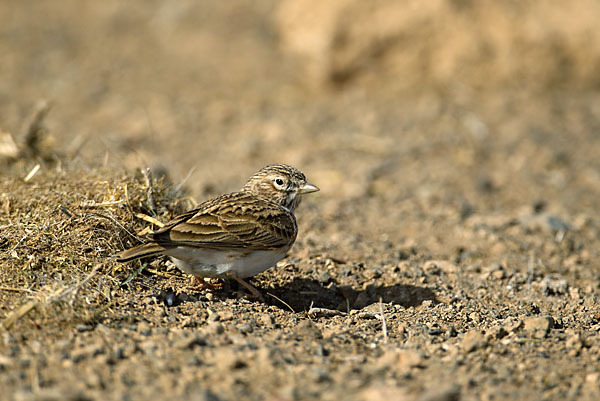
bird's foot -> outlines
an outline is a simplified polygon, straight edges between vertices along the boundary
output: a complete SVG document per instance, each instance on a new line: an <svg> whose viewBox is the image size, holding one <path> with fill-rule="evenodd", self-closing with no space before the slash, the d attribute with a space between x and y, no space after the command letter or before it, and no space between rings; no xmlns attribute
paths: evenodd
<svg viewBox="0 0 600 401"><path fill-rule="evenodd" d="M257 299L263 301L264 301L264 299L261 293L253 286L251 284L240 278L235 276L231 276L231 278L237 282L249 291L251 293L246 295L246 298L251 299Z"/></svg>
<svg viewBox="0 0 600 401"><path fill-rule="evenodd" d="M201 291L207 289L212 291L223 288L223 283L219 282L213 283L209 281L202 277L196 276L191 276L190 285L190 289L196 291Z"/></svg>

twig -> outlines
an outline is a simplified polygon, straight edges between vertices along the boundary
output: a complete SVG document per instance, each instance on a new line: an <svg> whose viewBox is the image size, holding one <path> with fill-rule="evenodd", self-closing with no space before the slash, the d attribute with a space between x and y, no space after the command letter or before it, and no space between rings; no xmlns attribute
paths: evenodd
<svg viewBox="0 0 600 401"><path fill-rule="evenodd" d="M35 109L29 122L25 134L25 143L28 149L34 154L39 154L39 148L40 142L44 129L43 122L51 108L51 104L44 100L37 104Z"/></svg>
<svg viewBox="0 0 600 401"><path fill-rule="evenodd" d="M40 300L33 300L28 302L20 307L15 311L11 313L6 317L2 323L4 328L8 329L19 319L28 313L33 309L38 306Z"/></svg>
<svg viewBox="0 0 600 401"><path fill-rule="evenodd" d="M188 172L187 174L179 184L174 188L176 192L179 192L180 190L185 184L191 176L195 171L196 170L196 166L193 166Z"/></svg>
<svg viewBox="0 0 600 401"><path fill-rule="evenodd" d="M324 308L316 308L311 306L311 307L307 313L309 317L313 318L322 317L342 316L346 316L348 314L345 312Z"/></svg>
<svg viewBox="0 0 600 401"><path fill-rule="evenodd" d="M379 303L379 307L382 323L382 328L384 339L384 343L387 343L388 341L387 323L386 320L383 307L382 299L380 296Z"/></svg>
<svg viewBox="0 0 600 401"><path fill-rule="evenodd" d="M138 239L136 235L132 233L124 226L117 220L114 217L95 212L91 212L87 215L90 216L95 216L105 218L109 220L119 227L123 230L133 238L137 240Z"/></svg>
<svg viewBox="0 0 600 401"><path fill-rule="evenodd" d="M40 168L40 164L36 164L32 169L27 175L24 179L24 182L27 182L38 172Z"/></svg>
<svg viewBox="0 0 600 401"><path fill-rule="evenodd" d="M146 263L143 263L140 267L127 278L124 282L120 284L120 286L124 286L130 282L139 274L140 274L147 265Z"/></svg>
<svg viewBox="0 0 600 401"><path fill-rule="evenodd" d="M37 307L42 301L41 299L29 301L7 316L2 323L4 328L8 329L18 320ZM80 282L69 288L54 295L47 297L43 302L54 302L64 297L73 293L78 290L90 281L94 276L101 266L101 264L97 264L87 276Z"/></svg>
<svg viewBox="0 0 600 401"><path fill-rule="evenodd" d="M294 309L287 303L278 297L268 292L266 294L271 296L286 306L294 313L296 313Z"/></svg>
<svg viewBox="0 0 600 401"><path fill-rule="evenodd" d="M59 205L58 209L68 217L68 218L72 218L73 216L73 215L65 206L61 205Z"/></svg>
<svg viewBox="0 0 600 401"><path fill-rule="evenodd" d="M152 268L147 267L146 270L147 271L153 274L167 278L169 278L173 277L173 275L168 273L162 272Z"/></svg>
<svg viewBox="0 0 600 401"><path fill-rule="evenodd" d="M154 194L153 181L152 173L150 168L141 169L143 173L148 190L147 195L149 207L151 212L156 216L156 203Z"/></svg>
<svg viewBox="0 0 600 401"><path fill-rule="evenodd" d="M0 286L0 290L7 291L18 292L22 292L35 293L35 291L29 290L31 289L21 288L10 287L4 286Z"/></svg>
<svg viewBox="0 0 600 401"><path fill-rule="evenodd" d="M96 203L94 201L90 201L82 202L81 207L84 208L95 208L108 207L121 205L126 202L123 200L120 200L116 201L112 201L108 202Z"/></svg>
<svg viewBox="0 0 600 401"><path fill-rule="evenodd" d="M50 298L50 301L56 301L77 291L91 280L95 275L99 269L102 265L97 263L92 270L82 281L54 296Z"/></svg>
<svg viewBox="0 0 600 401"><path fill-rule="evenodd" d="M155 225L159 227L163 227L165 225L164 224L155 218L142 213L137 213L135 216L145 221Z"/></svg>

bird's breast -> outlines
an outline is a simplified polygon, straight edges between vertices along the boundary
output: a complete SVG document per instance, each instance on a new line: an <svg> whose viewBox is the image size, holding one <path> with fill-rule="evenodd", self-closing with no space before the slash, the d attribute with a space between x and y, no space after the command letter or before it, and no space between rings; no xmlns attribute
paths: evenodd
<svg viewBox="0 0 600 401"><path fill-rule="evenodd" d="M289 247L275 250L234 250L206 249L182 246L178 246L170 249L165 252L182 271L195 276L211 278L234 276L241 278L251 277L273 266L287 254Z"/></svg>

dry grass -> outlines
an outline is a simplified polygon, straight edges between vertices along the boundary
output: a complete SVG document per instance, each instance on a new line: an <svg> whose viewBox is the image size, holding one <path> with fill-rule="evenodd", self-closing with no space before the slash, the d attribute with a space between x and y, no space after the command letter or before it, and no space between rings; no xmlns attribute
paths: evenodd
<svg viewBox="0 0 600 401"><path fill-rule="evenodd" d="M107 169L95 170L77 168L72 171L67 171L63 168L43 168L27 182L21 177L5 177L0 184L0 320L7 329L16 330L22 325L43 327L94 320L100 313L111 305L113 291L139 268L114 262L112 255L139 242L139 236L154 226L148 222L163 222L186 209L186 201L180 201L182 195L160 179L153 179L148 173L127 174L121 171Z"/></svg>

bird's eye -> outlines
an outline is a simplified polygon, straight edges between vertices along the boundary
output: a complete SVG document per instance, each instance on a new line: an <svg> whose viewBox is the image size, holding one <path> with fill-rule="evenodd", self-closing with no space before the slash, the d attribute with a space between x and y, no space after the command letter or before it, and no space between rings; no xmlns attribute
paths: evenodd
<svg viewBox="0 0 600 401"><path fill-rule="evenodd" d="M283 186L284 182L283 179L279 178L276 178L275 180L275 184L279 186Z"/></svg>

